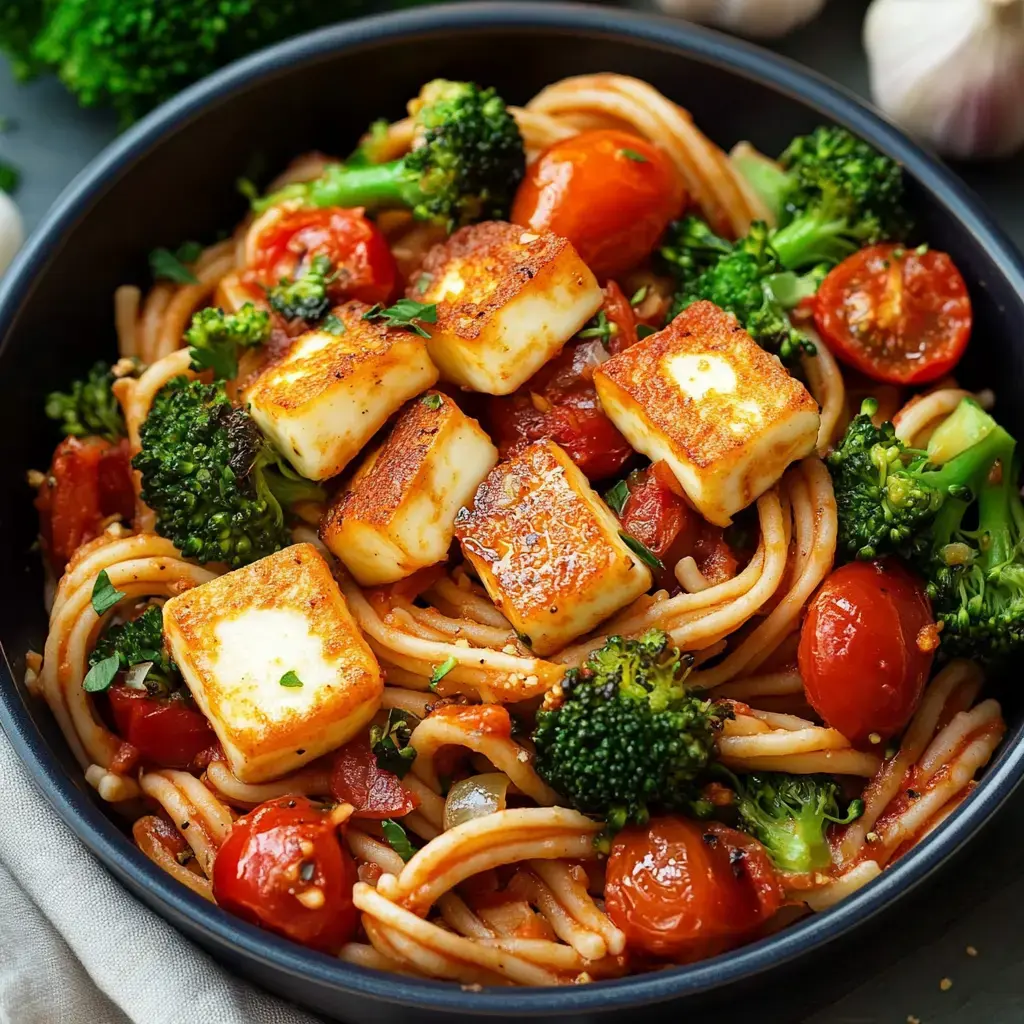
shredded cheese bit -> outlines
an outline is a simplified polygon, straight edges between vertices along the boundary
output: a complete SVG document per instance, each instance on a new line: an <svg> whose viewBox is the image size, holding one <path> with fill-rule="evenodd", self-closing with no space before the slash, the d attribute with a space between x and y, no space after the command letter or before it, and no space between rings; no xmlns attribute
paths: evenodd
<svg viewBox="0 0 1024 1024"><path fill-rule="evenodd" d="M945 977L940 980L939 986L940 990L944 992L948 991L952 988L953 984L952 979Z"/></svg>
<svg viewBox="0 0 1024 1024"><path fill-rule="evenodd" d="M320 888L312 887L301 892L297 893L295 898L306 908L312 910L320 909L325 904L325 899L323 891Z"/></svg>
<svg viewBox="0 0 1024 1024"><path fill-rule="evenodd" d="M878 842L880 838L877 832L871 831L866 834L865 838L868 843L874 843Z"/></svg>

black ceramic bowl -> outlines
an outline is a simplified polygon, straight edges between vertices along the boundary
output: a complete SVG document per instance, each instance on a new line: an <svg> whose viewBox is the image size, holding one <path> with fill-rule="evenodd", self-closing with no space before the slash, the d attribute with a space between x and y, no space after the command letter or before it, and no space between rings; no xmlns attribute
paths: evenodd
<svg viewBox="0 0 1024 1024"><path fill-rule="evenodd" d="M811 953L863 924L924 880L970 838L1005 800L1024 772L1022 707L1008 704L1009 735L980 787L938 831L875 882L839 906L759 943L701 964L612 982L555 990L492 990L480 993L358 969L260 932L189 893L142 856L92 796L44 705L23 690L23 651L40 648L45 629L37 556L30 551L37 528L23 472L46 465L55 437L42 412L44 395L114 350L111 295L121 282L147 283L146 254L156 246L212 238L245 212L234 182L259 162L270 172L306 149L344 152L375 117L397 117L422 82L439 75L494 84L508 101L523 102L548 82L579 72L612 71L643 77L691 110L699 126L724 146L746 137L769 153L824 119L842 123L906 165L924 238L952 254L970 285L976 317L971 359L985 368L972 382L998 386L1001 417L1018 433L1024 426L1024 263L970 192L933 159L851 97L813 74L759 50L691 26L593 7L552 4L489 3L429 8L342 25L282 44L227 69L188 90L123 136L67 188L0 287L0 581L0 638L9 663L0 665L0 722L51 804L108 869L144 902L233 968L299 1004L350 1020L441 1020L462 1012L505 1017L625 1017L630 1008L730 987Z"/></svg>

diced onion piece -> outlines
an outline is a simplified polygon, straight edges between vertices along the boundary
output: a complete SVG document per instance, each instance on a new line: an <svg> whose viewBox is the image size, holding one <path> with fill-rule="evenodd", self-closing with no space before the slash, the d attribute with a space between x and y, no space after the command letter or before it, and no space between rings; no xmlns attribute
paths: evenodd
<svg viewBox="0 0 1024 1024"><path fill-rule="evenodd" d="M154 663L151 661L147 661L131 665L126 673L124 682L126 687L137 690L146 691L145 680Z"/></svg>
<svg viewBox="0 0 1024 1024"><path fill-rule="evenodd" d="M508 788L511 780L503 773L487 773L470 777L453 784L446 798L444 814L444 830L451 829L467 821L482 817L505 809Z"/></svg>

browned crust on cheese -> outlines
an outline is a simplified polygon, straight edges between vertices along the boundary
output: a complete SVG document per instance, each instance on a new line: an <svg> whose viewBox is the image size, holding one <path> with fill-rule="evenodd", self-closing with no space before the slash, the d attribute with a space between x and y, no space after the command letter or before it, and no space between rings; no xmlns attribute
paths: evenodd
<svg viewBox="0 0 1024 1024"><path fill-rule="evenodd" d="M777 359L759 347L734 317L707 300L695 303L669 323L666 328L611 358L595 370L595 379L604 378L635 404L654 428L667 437L678 454L695 467L706 468L747 446L750 435L734 433L723 426L744 415L737 411L732 397L711 392L698 404L679 389L662 368L663 359L689 353L722 353L737 375L736 393L746 402L756 402L761 409L779 419L805 412L818 413L818 405L805 387L782 367Z"/></svg>
<svg viewBox="0 0 1024 1024"><path fill-rule="evenodd" d="M610 566L617 572L633 570L633 560L611 545L599 519L571 487L565 475L569 457L552 441L538 441L506 461L499 463L478 488L472 509L463 508L456 517L455 532L468 559L491 575L497 592L490 592L495 604L507 612L514 610L521 619L543 617L555 625L559 620L563 603L569 604L596 584L607 580Z"/></svg>
<svg viewBox="0 0 1024 1024"><path fill-rule="evenodd" d="M465 227L457 231L445 242L433 247L428 254L420 273L407 289L408 296L419 301L437 304L436 331L467 340L476 340L486 328L491 318L519 294L525 285L535 280L543 287L546 276L554 275L556 262L572 246L568 240L549 233L538 234L527 228L503 222L491 221ZM465 284L465 289L450 301L439 294L439 285L453 261L459 261L459 274ZM584 288L588 282L581 277L579 287Z"/></svg>
<svg viewBox="0 0 1024 1024"><path fill-rule="evenodd" d="M287 354L264 372L252 386L247 397L251 401L257 397L261 406L272 406L281 410L295 410L316 399L336 383L354 375L362 364L372 367L376 379L367 383L368 389L378 385L387 370L410 363L410 353L418 348L424 350L416 361L422 363L426 362L425 341L411 331L400 328L390 328L378 320L367 321L362 318L372 307L355 300L333 308L333 312L344 325L345 331L331 338L331 343L310 354L300 355L296 354L303 340L322 331L311 331L296 338ZM303 370L301 377L285 380L283 376L295 370Z"/></svg>
<svg viewBox="0 0 1024 1024"><path fill-rule="evenodd" d="M165 624L170 620L187 648L194 672L202 679L203 697L216 727L231 720L230 704L232 693L225 693L210 670L220 651L214 634L219 623L252 610L290 608L304 612L313 634L320 640L325 658L339 664L337 683L288 718L267 720L259 728L229 729L233 743L247 756L258 757L269 743L276 749L287 748L293 735L298 746L308 745L298 740L308 733L311 721L338 721L378 698L383 684L377 661L356 625L326 561L311 544L301 542L195 588L168 601L163 609Z"/></svg>
<svg viewBox="0 0 1024 1024"><path fill-rule="evenodd" d="M387 525L408 494L416 488L428 465L428 456L440 432L451 423L453 417L463 415L455 403L447 396L439 392L431 391L408 403L400 413L388 437L372 456L372 463L361 466L347 488L332 502L321 523L320 535L325 536L338 527L342 519L357 520L370 524ZM424 400L428 396L434 396L442 402L435 410Z"/></svg>

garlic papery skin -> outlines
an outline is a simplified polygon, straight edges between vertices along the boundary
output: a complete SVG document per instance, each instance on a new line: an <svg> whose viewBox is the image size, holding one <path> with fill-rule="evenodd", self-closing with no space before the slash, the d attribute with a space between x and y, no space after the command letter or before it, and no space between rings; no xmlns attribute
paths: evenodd
<svg viewBox="0 0 1024 1024"><path fill-rule="evenodd" d="M872 96L876 104L894 121L944 155L965 160L1004 156L1024 145L1024 0L873 0L865 22L864 39L869 59Z"/></svg>
<svg viewBox="0 0 1024 1024"><path fill-rule="evenodd" d="M757 38L778 38L816 17L824 6L826 0L656 0L657 6L665 13L741 35Z"/></svg>
<svg viewBox="0 0 1024 1024"><path fill-rule="evenodd" d="M4 274L24 240L24 230L22 218L19 210L13 200L6 192L0 191L0 275Z"/></svg>

